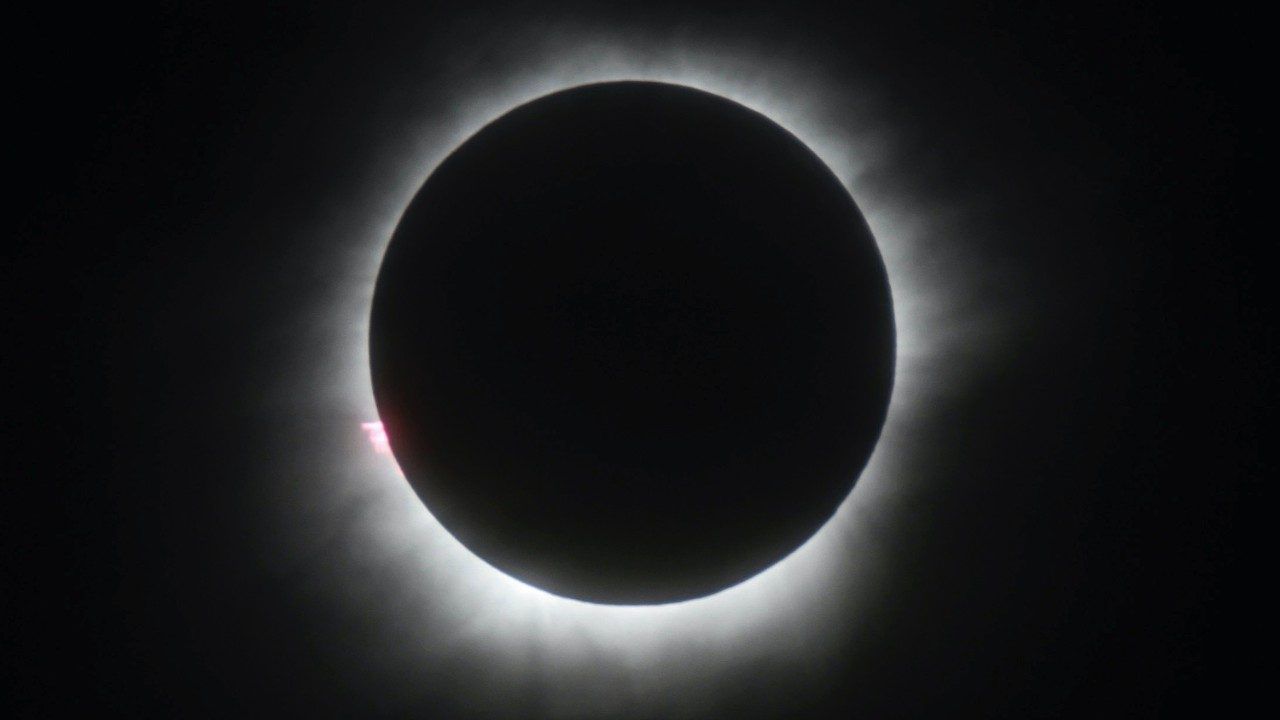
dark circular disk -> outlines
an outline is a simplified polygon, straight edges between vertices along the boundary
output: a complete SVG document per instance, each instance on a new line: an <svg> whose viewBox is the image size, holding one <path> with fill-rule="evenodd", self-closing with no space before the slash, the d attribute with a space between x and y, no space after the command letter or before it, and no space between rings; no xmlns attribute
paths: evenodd
<svg viewBox="0 0 1280 720"><path fill-rule="evenodd" d="M406 210L387 249L375 287L369 354L376 402L399 466L423 502L447 529L478 556L514 578L566 597L601 603L654 604L705 596L749 578L793 552L824 524L851 490L877 442L892 388L895 348L893 312L885 268L865 220L841 183L809 148L771 120L728 99L686 87L652 82L614 82L575 87L523 104L489 124L457 148L430 176Z"/></svg>

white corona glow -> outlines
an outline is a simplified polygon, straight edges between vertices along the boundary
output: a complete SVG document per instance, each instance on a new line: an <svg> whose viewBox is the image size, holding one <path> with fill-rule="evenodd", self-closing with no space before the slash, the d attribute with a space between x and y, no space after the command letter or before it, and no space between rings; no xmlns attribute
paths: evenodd
<svg viewBox="0 0 1280 720"><path fill-rule="evenodd" d="M975 367L974 343L993 323L973 316L966 262L939 234L939 223L955 221L954 211L879 181L892 157L894 133L872 94L829 78L797 54L767 55L764 42L740 47L722 42L609 37L571 28L539 33L555 42L517 35L503 41L520 46L508 60L477 74L449 78L449 90L419 116L393 122L370 186L334 219L321 239L318 271L326 282L306 314L308 347L293 364L307 380L308 406L291 416L323 425L336 420L325 455L295 461L294 484L282 484L278 561L302 581L308 590L370 628L369 636L341 654L350 672L409 696L443 667L474 715L496 717L613 715L641 717L695 715L727 701L739 670L765 661L816 669L835 652L857 642L861 608L893 538L884 523L899 516L914 479L913 458L926 443L930 406ZM711 596L661 606L608 606L565 599L524 584L487 565L455 540L423 506L387 455L372 395L367 350L370 305L378 266L402 212L437 163L479 128L525 102L567 87L610 80L654 80L690 86L734 100L771 118L812 148L840 178L867 219L887 267L897 326L897 378L881 440L854 490L823 528L787 558L748 580ZM302 452L322 444L299 428ZM370 453L354 428L361 422L377 453ZM785 703L786 689L780 689L759 703Z"/></svg>

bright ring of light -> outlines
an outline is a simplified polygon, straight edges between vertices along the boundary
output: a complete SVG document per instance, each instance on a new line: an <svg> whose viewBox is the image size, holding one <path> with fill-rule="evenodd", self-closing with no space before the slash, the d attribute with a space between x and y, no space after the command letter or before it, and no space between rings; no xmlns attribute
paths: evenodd
<svg viewBox="0 0 1280 720"><path fill-rule="evenodd" d="M314 368L312 387L318 405L297 410L296 417L337 419L347 434L327 461L299 467L295 474L320 473L303 488L282 491L281 507L291 507L294 526L274 559L307 576L307 590L372 629L360 647L343 649L351 673L410 694L433 672L447 672L465 704L479 715L527 717L530 692L549 716L607 713L672 716L713 707L733 692L726 679L757 662L816 663L855 638L863 589L873 586L884 552L879 526L912 476L911 449L927 442L921 423L932 400L971 371L971 355L955 350L983 329L961 313L967 291L956 261L935 238L943 213L923 201L889 193L874 178L891 160L893 139L870 97L835 83L797 59L768 58L714 42L688 46L559 37L555 48L521 52L502 78L475 78L452 85L458 96L442 99L448 116L413 120L385 148L385 183L368 191L370 203L334 223L324 273L333 279L307 315L321 318L311 330L338 354L306 353L296 363ZM587 83L630 79L656 80L710 91L761 112L799 137L832 168L864 212L887 266L897 321L898 346L895 390L879 444L856 487L828 524L793 554L757 576L711 596L672 605L634 607L594 605L562 598L520 583L473 556L432 518L387 457L371 451L359 424L376 419L367 360L368 316L377 269L401 212L439 161L484 124L518 105L559 89ZM494 686L516 688L510 693L492 693Z"/></svg>

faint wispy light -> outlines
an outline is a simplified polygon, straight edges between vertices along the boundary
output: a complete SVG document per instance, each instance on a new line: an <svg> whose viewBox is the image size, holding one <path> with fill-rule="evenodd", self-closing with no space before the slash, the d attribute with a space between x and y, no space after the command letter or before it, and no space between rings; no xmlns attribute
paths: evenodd
<svg viewBox="0 0 1280 720"><path fill-rule="evenodd" d="M964 220L972 210L925 193L894 154L899 139L912 140L909 124L898 123L865 84L830 74L804 55L755 37L751 42L661 36L630 30L623 36L572 27L536 27L470 46L485 49L485 63L463 57L456 73L433 76L428 68L409 71L390 103L367 110L385 129L373 158L378 180L349 183L350 202L335 207L307 240L324 291L308 298L292 372L279 377L305 378L305 392L281 389L289 430L315 452L281 453L293 465L274 465L280 512L271 515L274 559L304 581L308 598L321 598L371 632L339 647L332 659L345 672L378 683L406 704L443 676L477 718L584 717L683 717L731 706L756 676L748 670L785 664L795 669L753 700L784 716L794 697L820 679L831 656L858 642L894 550L910 523L894 529L929 482L924 450L938 444L932 427L947 398L974 375L1004 317L982 301L986 267ZM617 80L650 80L679 84L717 94L770 117L815 151L844 183L875 236L889 276L897 331L895 387L879 444L853 490L826 525L787 558L740 584L696 600L655 606L595 605L560 597L523 583L483 562L445 529L405 481L380 421L372 391L368 343L371 303L383 254L406 207L440 161L485 124L526 102L571 86ZM375 453L317 431L318 421L352 441L357 421Z"/></svg>

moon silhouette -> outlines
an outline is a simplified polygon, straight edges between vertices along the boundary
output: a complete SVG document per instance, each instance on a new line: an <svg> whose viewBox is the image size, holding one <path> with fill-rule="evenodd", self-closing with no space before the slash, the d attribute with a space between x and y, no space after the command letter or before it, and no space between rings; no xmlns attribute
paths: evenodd
<svg viewBox="0 0 1280 720"><path fill-rule="evenodd" d="M748 579L787 556L821 528L852 489L878 441L891 394L895 356L894 316L886 272L872 233L845 187L807 146L772 120L731 100L687 87L655 82L612 82L570 88L514 108L462 143L428 178L404 213L383 259L375 289L369 343L374 396L395 457L423 504L473 553L509 575L563 597L608 604L658 604L705 596Z"/></svg>

